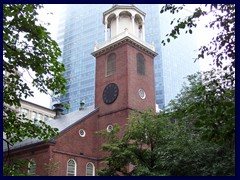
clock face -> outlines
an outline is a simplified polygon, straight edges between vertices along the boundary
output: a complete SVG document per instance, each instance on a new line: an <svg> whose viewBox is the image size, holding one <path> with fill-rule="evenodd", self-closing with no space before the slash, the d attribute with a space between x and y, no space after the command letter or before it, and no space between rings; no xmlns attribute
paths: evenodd
<svg viewBox="0 0 240 180"><path fill-rule="evenodd" d="M103 92L103 99L104 103L109 104L111 104L117 99L119 91L117 84L113 83L109 83L111 84L108 84L105 88Z"/></svg>

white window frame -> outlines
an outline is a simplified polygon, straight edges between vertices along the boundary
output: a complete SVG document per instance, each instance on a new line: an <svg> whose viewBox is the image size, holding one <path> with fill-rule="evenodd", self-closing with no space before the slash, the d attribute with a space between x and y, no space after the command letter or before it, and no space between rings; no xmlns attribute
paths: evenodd
<svg viewBox="0 0 240 180"><path fill-rule="evenodd" d="M91 176L95 176L95 167L93 163L92 162L88 162L86 165L86 176ZM91 175L89 173L88 175L89 168L88 165L91 165L92 170L91 168L90 170L92 171Z"/></svg>
<svg viewBox="0 0 240 180"><path fill-rule="evenodd" d="M107 127L107 132L111 132L113 129L113 125L111 124L110 123Z"/></svg>
<svg viewBox="0 0 240 180"><path fill-rule="evenodd" d="M77 164L75 160L73 159L69 159L67 162L67 174L65 175L69 176L76 176L77 172ZM69 171L69 162L72 161L74 162L74 173L70 172ZM71 174L72 175L70 175L70 174Z"/></svg>
<svg viewBox="0 0 240 180"><path fill-rule="evenodd" d="M29 112L29 110L25 108L22 108L21 110L21 114L25 116L25 118L28 118Z"/></svg>
<svg viewBox="0 0 240 180"><path fill-rule="evenodd" d="M31 159L28 164L28 174L32 175L36 175L36 162L32 159Z"/></svg>
<svg viewBox="0 0 240 180"><path fill-rule="evenodd" d="M37 113L36 117L38 121L41 120L42 120L43 114L39 113Z"/></svg>
<svg viewBox="0 0 240 180"><path fill-rule="evenodd" d="M34 121L35 120L37 116L37 112L33 111L31 113L31 119Z"/></svg>
<svg viewBox="0 0 240 180"><path fill-rule="evenodd" d="M79 135L80 135L80 137L85 137L86 136L86 133L84 129L81 129L79 130ZM81 132L83 132L81 133ZM83 133L83 134L82 133Z"/></svg>

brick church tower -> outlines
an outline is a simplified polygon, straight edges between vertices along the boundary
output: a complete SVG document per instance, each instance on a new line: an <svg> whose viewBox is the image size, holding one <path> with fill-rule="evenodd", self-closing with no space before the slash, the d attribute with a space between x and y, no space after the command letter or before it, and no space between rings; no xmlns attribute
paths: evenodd
<svg viewBox="0 0 240 180"><path fill-rule="evenodd" d="M103 129L109 125L107 124L112 124L116 123L122 126L126 124L128 115L131 110L136 110L140 111L152 108L155 111L155 99L154 66L153 58L157 55L153 46L145 42L145 29L144 25L145 13L133 5L115 5L111 8L103 13L103 23L105 26L105 42L100 45L96 44L92 55L96 57L96 72L95 95L95 108L99 108L99 129Z"/></svg>

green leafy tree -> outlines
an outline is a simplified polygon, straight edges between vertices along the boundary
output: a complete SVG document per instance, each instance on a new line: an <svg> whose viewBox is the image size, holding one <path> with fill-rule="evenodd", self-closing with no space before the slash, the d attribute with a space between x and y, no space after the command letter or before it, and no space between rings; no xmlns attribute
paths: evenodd
<svg viewBox="0 0 240 180"><path fill-rule="evenodd" d="M135 112L132 113L129 122L128 126L123 137L119 137L118 133L120 129L116 124L111 133L105 131L99 132L107 139L107 143L102 146L103 151L109 152L111 155L107 155L104 161L106 167L100 170L98 174L111 176L124 175L130 176L131 175L135 176L144 175L162 175L162 171L157 164L160 156L159 152L158 145L159 144L163 143L163 139L158 137L161 137L169 130L165 128L166 126L166 122L162 120L159 116L157 116L151 111L147 111L142 114Z"/></svg>
<svg viewBox="0 0 240 180"><path fill-rule="evenodd" d="M222 72L222 70L217 69L213 70L188 76L189 86L185 85L182 90L178 95L175 100L172 100L169 104L168 111L175 117L183 120L187 123L193 125L197 129L201 129L204 139L218 143L228 143L234 146L235 138L235 88L234 77L229 73Z"/></svg>
<svg viewBox="0 0 240 180"><path fill-rule="evenodd" d="M30 162L29 160L25 160L11 159L8 163L4 163L3 166L3 175L6 176L29 176L29 174L27 172L28 163Z"/></svg>
<svg viewBox="0 0 240 180"><path fill-rule="evenodd" d="M3 91L4 108L3 119L3 126L5 135L9 142L13 144L16 142L22 141L25 137L42 139L46 140L57 135L57 129L53 129L42 121L37 125L30 120L22 116L17 115L13 109L19 107L21 98L26 98L34 95L31 89L22 77L21 72L25 71L29 73L32 71L32 85L37 88L41 92L47 94L49 90L53 91L56 94L64 94L66 81L61 73L65 70L63 64L62 64L56 60L61 54L60 49L55 41L51 39L50 34L39 22L37 18L37 10L43 7L42 5L30 4L3 4L3 84L4 82Z"/></svg>
<svg viewBox="0 0 240 180"><path fill-rule="evenodd" d="M181 92L176 99L172 101L167 109L159 114L156 114L151 111L147 111L142 113L133 113L130 117L128 126L122 138L116 135L105 132L105 137L107 137L107 143L103 145L103 150L110 154L105 159L106 168L101 169L99 175L115 175L162 176L166 175L183 176L188 176L231 175L235 175L235 126L234 119L235 115L234 92L235 87L229 82L221 79L221 75L224 76L227 74L216 70L215 72L211 71L203 73L198 73L188 77L189 84L184 86ZM133 167L129 169L129 165Z"/></svg>
<svg viewBox="0 0 240 180"><path fill-rule="evenodd" d="M235 4L206 4L204 8L200 6L195 9L192 14L184 18L174 18L170 24L174 25L172 31L168 34L167 42L170 42L170 38L176 39L182 32L188 33L192 34L194 28L196 28L200 21L202 17L206 16L211 17L206 27L213 29L218 29L218 33L212 39L208 44L200 47L198 56L195 60L203 58L207 55L211 56L215 65L225 70L228 69L232 72L235 71ZM160 13L169 12L173 14L176 14L184 9L186 5L177 5L167 4L162 7ZM166 43L164 39L162 42L164 46ZM224 61L229 63L224 63ZM225 65L228 64L228 66Z"/></svg>
<svg viewBox="0 0 240 180"><path fill-rule="evenodd" d="M44 168L47 173L49 176L53 176L55 172L57 172L59 168L59 164L61 163L57 162L56 162L51 158L48 163L44 163Z"/></svg>
<svg viewBox="0 0 240 180"><path fill-rule="evenodd" d="M107 167L99 170L98 175L118 176L121 175L127 175L129 174L126 165L130 163L131 161L132 152L129 149L129 145L126 138L121 139L119 133L120 131L120 127L116 124L114 124L112 132L102 131L96 133L104 137L107 142L108 143L103 144L102 149L103 151L108 152L112 155L109 156L108 154L102 163Z"/></svg>
<svg viewBox="0 0 240 180"><path fill-rule="evenodd" d="M195 173L201 175L235 175L235 89L234 78L230 72L224 72L220 69L213 70L188 76L189 86L185 85L182 90L176 98L170 102L167 111L171 119L176 119L179 125L184 125L190 129L192 138L190 137L188 133L184 135L186 142L189 142L190 149L184 151L175 157L181 158L183 162L186 161L186 164L195 165L196 171ZM187 166L184 167L185 162L179 168L179 172L185 172L184 170ZM185 157L189 157L190 154L195 154L197 157L192 157L187 160Z"/></svg>
<svg viewBox="0 0 240 180"><path fill-rule="evenodd" d="M111 139L115 141L108 141L103 146L103 150L109 152L109 156L105 160L107 166L100 171L99 175L172 175L176 176L181 175L205 175L235 175L235 61L235 5L229 4L214 4L196 8L192 14L185 18L174 19L171 24L176 23L172 31L167 36L167 42L170 42L170 38L176 39L183 30L187 33L193 34L193 30L198 24L201 17L212 15L213 19L209 21L208 27L214 29L219 29L219 33L206 45L199 48L199 54L196 60L210 55L216 68L209 71L188 76L188 84L185 84L176 99L171 101L168 107L158 115L151 112L138 113L131 116L128 126L123 137L111 135ZM176 6L167 4L162 9L160 13L169 12L174 14L184 9L185 5ZM165 39L161 43L166 44ZM130 164L133 168L129 169Z"/></svg>

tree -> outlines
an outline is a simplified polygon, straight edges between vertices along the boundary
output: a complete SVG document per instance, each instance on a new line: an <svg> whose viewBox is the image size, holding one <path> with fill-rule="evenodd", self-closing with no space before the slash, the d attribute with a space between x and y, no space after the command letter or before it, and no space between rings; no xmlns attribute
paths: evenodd
<svg viewBox="0 0 240 180"><path fill-rule="evenodd" d="M234 116L235 118L234 103L234 87L228 84L232 84L221 80L220 75L217 79L218 71L213 75L211 70L202 74L198 73L188 77L189 85L185 85L177 98L171 102L168 108L159 114L156 114L151 111L147 111L142 113L133 113L130 117L128 125L123 137L119 138L115 133L109 135L106 131L104 135L108 139L107 143L103 145L103 150L111 154L105 158L106 167L99 171L99 175L172 175L176 176L211 175L234 175L235 171ZM128 168L130 163L132 167L132 170Z"/></svg>
<svg viewBox="0 0 240 180"><path fill-rule="evenodd" d="M123 137L119 137L118 133L120 129L116 124L111 133L104 131L98 133L107 139L107 143L102 146L103 151L107 151L111 155L107 155L104 161L107 166L99 171L98 175L106 175L110 176L123 175L131 175L135 176L144 175L162 175L165 173L159 168L158 163L160 155L159 152L158 145L164 143L164 139L158 137L163 137L168 129L165 128L167 122L162 120L159 116L156 116L152 111L148 111L141 114L137 112L132 112L127 128ZM132 168L133 166L132 170L128 170Z"/></svg>
<svg viewBox="0 0 240 180"><path fill-rule="evenodd" d="M193 75L188 76L188 79L190 86L184 85L181 91L176 98L177 99L171 101L167 111L177 118L183 120L187 123L192 124L197 129L201 129L203 137L206 140L221 144L226 143L229 145L234 146L235 140L235 84L234 78L230 73L224 72L220 69L213 70L201 73L197 73Z"/></svg>
<svg viewBox="0 0 240 180"><path fill-rule="evenodd" d="M202 169L202 175L234 175L235 163L235 88L234 78L231 74L231 72L223 72L222 69L215 69L213 70L188 76L189 86L185 85L182 90L176 98L170 102L167 112L171 117L176 119L181 125L185 125L191 129L191 134L194 135L194 139L191 139L191 148L190 152L196 153L197 158L193 157L189 159L197 160L194 164L199 164L198 170ZM187 156L187 151L183 151L186 153L179 154L178 157ZM202 164L201 160L206 162L209 164ZM183 171L183 165L179 170Z"/></svg>
<svg viewBox="0 0 240 180"><path fill-rule="evenodd" d="M172 100L169 105L164 111L157 115L150 112L145 112L133 115L130 119L127 130L122 138L112 135L115 142L109 141L103 145L103 150L109 152L110 156L106 157L106 167L100 171L100 175L176 175L235 175L235 66L235 5L227 4L214 4L208 5L204 8L199 7L189 16L183 19L174 19L171 23L177 22L172 31L168 35L167 42L170 42L170 38L176 39L180 34L181 30L185 29L185 33L193 33L192 27L196 27L201 17L212 14L215 19L209 22L208 26L211 28L217 28L221 31L211 41L208 45L200 47L197 59L203 58L207 55L211 55L216 68L202 73L198 73L188 76L188 84L185 84L176 99ZM164 5L160 13L168 11L173 14L183 10L184 4L178 7L174 5ZM130 164L134 167L133 170L125 168ZM162 40L163 45L167 44ZM125 152L128 156L124 156ZM209 11L204 9L209 8Z"/></svg>
<svg viewBox="0 0 240 180"><path fill-rule="evenodd" d="M225 70L229 69L231 72L235 71L235 4L206 4L205 7L201 7L196 8L192 14L188 17L184 18L173 19L170 24L176 23L174 27L170 33L165 36L168 36L167 42L170 42L170 37L176 39L180 35L183 30L185 30L185 33L193 34L193 28L196 28L199 22L203 16L212 16L214 20L209 20L209 23L205 26L214 29L219 29L219 33L216 34L216 37L213 37L209 44L200 47L198 56L195 60L203 58L207 55L211 56L215 65ZM169 12L173 14L180 12L184 9L185 5L177 5L167 4L162 7L160 13ZM164 39L162 42L164 46L165 44ZM229 62L224 65L224 61ZM225 65L228 64L229 66Z"/></svg>
<svg viewBox="0 0 240 180"><path fill-rule="evenodd" d="M202 17L212 15L213 18L209 18L209 22L206 27L214 29L218 29L219 32L212 39L209 44L200 47L198 57L194 60L204 59L206 55L211 55L215 67L210 71L204 72L201 76L200 74L188 76L191 87L185 86L177 98L170 103L170 108L174 115L179 118L184 119L194 126L197 130L201 129L202 134L201 138L219 145L222 147L230 147L230 152L234 153L233 150L235 146L234 142L235 138L235 56L235 4L211 4L204 7L197 7L191 15L183 19L174 19L171 24L176 23L171 33L167 34L168 38L167 41L170 42L170 37L175 39L180 35L181 31L185 30L185 33L193 34L193 28L197 26ZM166 5L161 9L160 14L168 11L173 14L178 12L184 9L185 5L176 6L174 5ZM165 40L161 41L165 45Z"/></svg>
<svg viewBox="0 0 240 180"><path fill-rule="evenodd" d="M32 71L32 85L38 89L41 93L48 93L48 89L52 91L56 94L64 94L66 81L61 73L65 70L63 64L57 61L57 58L61 55L61 51L56 42L50 38L50 33L39 22L37 18L37 10L43 7L42 5L30 4L3 4L3 81L4 85L3 90L4 109L3 124L4 132L10 143L14 144L15 142L22 141L25 137L42 139L47 140L57 135L57 129L53 129L42 121L37 125L30 120L21 115L17 115L13 108L14 107L19 107L21 98L26 98L30 96L34 96L34 93L21 76L22 71L28 72Z"/></svg>

